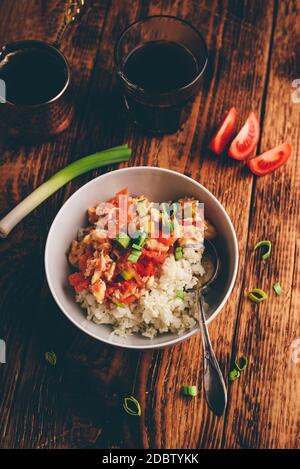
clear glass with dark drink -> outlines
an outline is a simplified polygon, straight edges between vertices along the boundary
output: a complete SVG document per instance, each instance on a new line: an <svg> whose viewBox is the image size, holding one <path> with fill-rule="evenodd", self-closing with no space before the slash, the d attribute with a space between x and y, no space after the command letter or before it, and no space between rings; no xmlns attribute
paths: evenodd
<svg viewBox="0 0 300 469"><path fill-rule="evenodd" d="M123 85L125 102L127 108L133 117L134 121L148 131L154 133L175 133L188 115L189 105L199 90L202 75L206 67L208 57L206 44L201 34L191 25L185 21L172 16L151 16L130 25L122 34L115 48L115 60L117 71Z"/></svg>

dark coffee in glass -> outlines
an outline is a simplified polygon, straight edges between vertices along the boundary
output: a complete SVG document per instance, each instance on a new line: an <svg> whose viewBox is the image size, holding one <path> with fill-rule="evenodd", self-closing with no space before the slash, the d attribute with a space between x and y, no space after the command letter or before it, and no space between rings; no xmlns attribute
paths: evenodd
<svg viewBox="0 0 300 469"><path fill-rule="evenodd" d="M164 16L154 16L133 24L122 34L115 50L116 65L124 87L125 103L135 122L147 130L154 133L172 133L178 129L187 116L187 108L199 89L202 74L206 66L207 60L207 51L205 43L200 33L187 23L174 17Z"/></svg>

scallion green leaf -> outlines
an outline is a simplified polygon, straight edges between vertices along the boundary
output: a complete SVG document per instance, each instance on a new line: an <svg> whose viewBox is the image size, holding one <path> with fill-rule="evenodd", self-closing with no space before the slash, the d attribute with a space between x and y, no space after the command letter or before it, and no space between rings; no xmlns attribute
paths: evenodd
<svg viewBox="0 0 300 469"><path fill-rule="evenodd" d="M185 299L185 292L182 290L176 290L176 297L177 297L183 300Z"/></svg>
<svg viewBox="0 0 300 469"><path fill-rule="evenodd" d="M133 277L133 273L125 269L121 271L120 274L123 278L125 280L129 280Z"/></svg>
<svg viewBox="0 0 300 469"><path fill-rule="evenodd" d="M123 407L124 409L129 415L134 416L140 416L141 414L141 409L140 404L137 399L136 400L133 396L129 396L124 398Z"/></svg>
<svg viewBox="0 0 300 469"><path fill-rule="evenodd" d="M238 369L234 368L234 369L230 371L229 376L229 381L234 381L240 377L240 371Z"/></svg>
<svg viewBox="0 0 300 469"><path fill-rule="evenodd" d="M113 303L117 306L121 308L125 308L126 305L125 304L120 302L117 300L113 300Z"/></svg>
<svg viewBox="0 0 300 469"><path fill-rule="evenodd" d="M183 251L181 247L176 247L174 254L175 256L175 260L177 261L183 257Z"/></svg>
<svg viewBox="0 0 300 469"><path fill-rule="evenodd" d="M241 372L245 370L248 364L248 358L244 355L240 357L238 361L237 357L235 361L235 366L238 371Z"/></svg>
<svg viewBox="0 0 300 469"><path fill-rule="evenodd" d="M254 250L255 250L262 247L262 248L266 248L264 254L262 255L262 259L265 260L269 257L271 253L272 245L270 241L268 240L262 240L255 245Z"/></svg>
<svg viewBox="0 0 300 469"><path fill-rule="evenodd" d="M275 283L273 286L273 288L277 295L280 296L283 292L283 291L279 283Z"/></svg>
<svg viewBox="0 0 300 469"><path fill-rule="evenodd" d="M136 262L137 262L142 253L141 251L134 249L133 248L128 258L128 260L135 263Z"/></svg>
<svg viewBox="0 0 300 469"><path fill-rule="evenodd" d="M59 171L48 180L36 189L20 203L0 221L0 237L6 237L15 226L26 216L50 196L67 183L76 177L89 171L109 164L113 164L128 160L131 154L131 151L126 144L121 146L98 152L75 161Z"/></svg>
<svg viewBox="0 0 300 469"><path fill-rule="evenodd" d="M55 366L57 362L57 358L55 352L53 351L48 351L50 352L45 352L45 360L50 364L53 366Z"/></svg>
<svg viewBox="0 0 300 469"><path fill-rule="evenodd" d="M181 391L183 395L193 397L197 396L197 386L193 385L184 385L181 387Z"/></svg>
<svg viewBox="0 0 300 469"><path fill-rule="evenodd" d="M126 233L122 232L116 236L116 241L119 245L125 249L129 246L130 242L130 238Z"/></svg>
<svg viewBox="0 0 300 469"><path fill-rule="evenodd" d="M268 297L266 293L261 289L256 288L256 289L251 290L248 295L248 298L252 301L256 303L259 303L266 300Z"/></svg>

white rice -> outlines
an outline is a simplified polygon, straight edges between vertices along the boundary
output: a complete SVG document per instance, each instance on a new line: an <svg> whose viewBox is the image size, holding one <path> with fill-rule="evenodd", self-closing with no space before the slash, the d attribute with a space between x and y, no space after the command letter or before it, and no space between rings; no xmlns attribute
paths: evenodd
<svg viewBox="0 0 300 469"><path fill-rule="evenodd" d="M201 264L202 251L189 247L183 250L183 258L177 261L171 254L164 263L160 277L137 303L123 307L114 307L110 309L98 303L93 295L87 290L76 294L76 300L87 312L87 318L98 324L111 324L114 335L125 336L135 333L139 333L151 339L159 333L170 332L177 334L181 334L194 327L198 321L194 306L194 293L185 291L194 287L197 281L196 275L203 275L204 270ZM176 294L177 290L185 292L184 299L178 298Z"/></svg>

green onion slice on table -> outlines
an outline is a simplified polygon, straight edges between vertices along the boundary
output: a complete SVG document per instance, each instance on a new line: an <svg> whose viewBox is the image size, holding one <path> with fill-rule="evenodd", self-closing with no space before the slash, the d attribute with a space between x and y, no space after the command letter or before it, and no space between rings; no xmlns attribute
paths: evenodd
<svg viewBox="0 0 300 469"><path fill-rule="evenodd" d="M57 362L57 358L55 352L53 351L47 351L49 352L45 352L45 360L50 364L53 366L55 366Z"/></svg>
<svg viewBox="0 0 300 469"><path fill-rule="evenodd" d="M248 359L247 357L243 355L239 359L235 358L234 367L229 373L229 381L234 381L237 379L239 379L241 372L242 372L247 368L248 364Z"/></svg>
<svg viewBox="0 0 300 469"><path fill-rule="evenodd" d="M193 397L197 396L198 390L197 391L197 386L193 385L183 385L181 389L181 391L184 396L188 396Z"/></svg>
<svg viewBox="0 0 300 469"><path fill-rule="evenodd" d="M262 259L265 260L270 256L272 248L272 245L270 241L268 240L262 240L255 245L254 250L256 250L260 248L264 248L264 254L262 255Z"/></svg>
<svg viewBox="0 0 300 469"><path fill-rule="evenodd" d="M267 294L261 289L257 288L252 290L251 290L248 295L248 298L252 301L256 303L259 303L266 300L268 298Z"/></svg>
<svg viewBox="0 0 300 469"><path fill-rule="evenodd" d="M279 283L275 283L273 286L273 288L275 292L279 297L283 292L282 288Z"/></svg>
<svg viewBox="0 0 300 469"><path fill-rule="evenodd" d="M140 416L141 414L141 409L140 404L137 399L132 396L130 396L124 398L123 407L124 409L129 415L134 416Z"/></svg>
<svg viewBox="0 0 300 469"><path fill-rule="evenodd" d="M4 217L0 222L0 237L6 237L15 226L25 217L45 200L67 183L76 177L94 169L128 160L131 154L131 150L129 149L127 144L123 145L106 150L98 152L75 161L59 171L48 180L36 189Z"/></svg>
<svg viewBox="0 0 300 469"><path fill-rule="evenodd" d="M229 381L233 382L234 381L240 377L240 371L235 368L234 369L230 371L229 376Z"/></svg>
<svg viewBox="0 0 300 469"><path fill-rule="evenodd" d="M246 368L248 364L248 358L244 355L240 357L238 361L237 357L235 360L235 368L240 372L244 371Z"/></svg>

